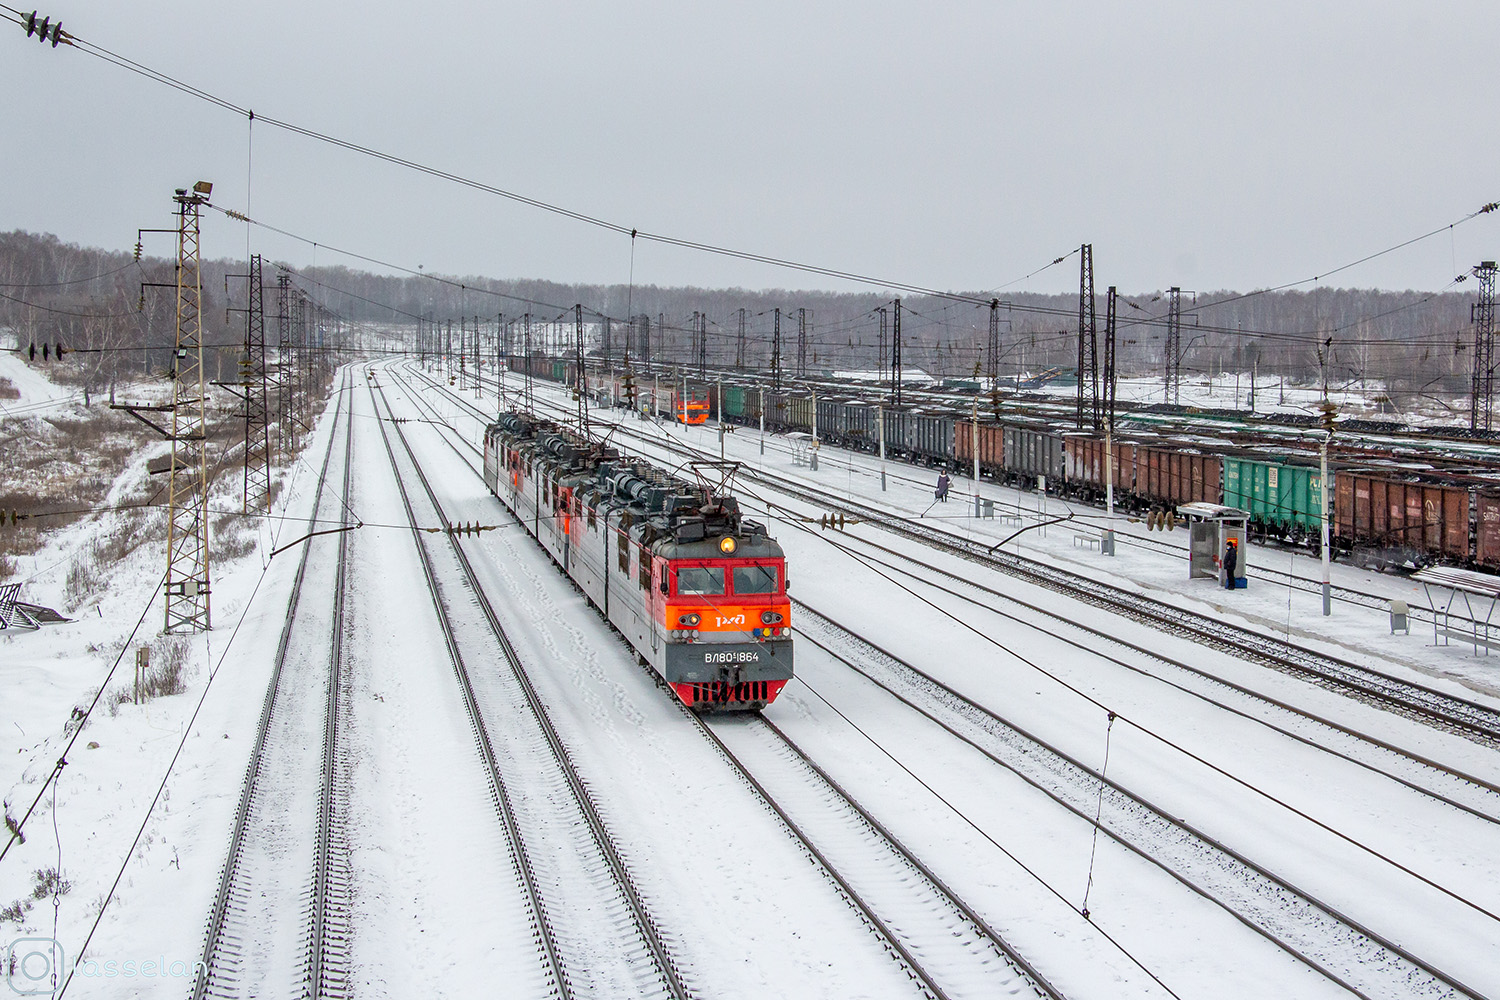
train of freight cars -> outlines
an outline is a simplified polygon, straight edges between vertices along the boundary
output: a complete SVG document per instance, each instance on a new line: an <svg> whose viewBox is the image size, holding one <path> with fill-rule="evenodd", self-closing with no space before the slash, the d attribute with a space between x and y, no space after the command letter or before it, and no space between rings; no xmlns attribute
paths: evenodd
<svg viewBox="0 0 1500 1000"><path fill-rule="evenodd" d="M644 462L633 460L558 425L521 413L509 411L487 427L484 442L485 483L633 648L643 664L654 670L685 705L694 710L758 710L773 702L792 675L793 657L784 551L761 524L742 516L735 498L703 484L690 484Z"/></svg>
<svg viewBox="0 0 1500 1000"><path fill-rule="evenodd" d="M682 398L707 401L707 411L716 419L778 431L814 431L824 443L873 453L879 445L878 419L883 422L886 454L918 464L969 471L977 449L981 474L1007 484L1089 501L1101 500L1106 490L1106 444L1101 435L1061 430L1038 419L971 419L969 414L933 406L896 408L861 399L817 398L803 392L771 392L758 385L635 378L615 373L590 377L590 394L602 402L620 405L628 398L669 418ZM1317 456L1308 444L1293 441L1258 449L1211 438L1159 437L1144 432L1114 440L1112 483L1118 507L1135 514L1169 510L1189 501L1219 503L1251 512L1251 529L1262 538L1316 546L1320 538L1321 479ZM1334 547L1362 564L1378 568L1446 563L1500 571L1500 485L1484 478L1484 469L1468 477L1355 459L1331 464ZM533 358L534 376L570 384L574 379L573 364Z"/></svg>

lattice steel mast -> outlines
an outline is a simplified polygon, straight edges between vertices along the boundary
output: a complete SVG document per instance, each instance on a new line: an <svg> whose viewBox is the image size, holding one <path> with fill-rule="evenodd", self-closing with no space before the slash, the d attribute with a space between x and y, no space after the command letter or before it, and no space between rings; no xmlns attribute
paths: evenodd
<svg viewBox="0 0 1500 1000"><path fill-rule="evenodd" d="M173 196L178 205L178 250L175 345L173 363L173 396L171 410L171 463L169 468L165 632L204 631L211 628L209 530L207 512L206 391L203 364L201 311L202 305L200 261L200 214L213 186L200 180L190 192L180 188Z"/></svg>
<svg viewBox="0 0 1500 1000"><path fill-rule="evenodd" d="M998 311L1000 301L996 298L991 300L990 308L986 368L986 375L992 391L997 390L999 381L1000 331Z"/></svg>
<svg viewBox="0 0 1500 1000"><path fill-rule="evenodd" d="M892 402L894 406L900 406L902 402L902 367L901 350L902 346L901 329L901 300L898 296L893 303L891 353L892 381Z"/></svg>
<svg viewBox="0 0 1500 1000"><path fill-rule="evenodd" d="M271 451L269 401L269 374L266 362L262 256L257 254L251 257L249 270L245 354L241 374L241 387L245 395L245 433L243 509L245 513L269 511Z"/></svg>
<svg viewBox="0 0 1500 1000"><path fill-rule="evenodd" d="M1088 243L1081 246L1080 289L1078 340L1076 425L1080 430L1089 427L1096 430L1100 427L1098 353L1092 248Z"/></svg>
<svg viewBox="0 0 1500 1000"><path fill-rule="evenodd" d="M575 378L574 391L577 403L577 416L580 432L587 438L589 434L587 383L585 364L586 351L585 350L582 308L581 303L574 306L574 348Z"/></svg>
<svg viewBox="0 0 1500 1000"><path fill-rule="evenodd" d="M774 312L774 321L771 360L771 368L773 383L773 391L780 393L781 385L781 311L778 306Z"/></svg>
<svg viewBox="0 0 1500 1000"><path fill-rule="evenodd" d="M798 378L806 378L807 352L806 309L799 307L798 312L797 372Z"/></svg>
<svg viewBox="0 0 1500 1000"><path fill-rule="evenodd" d="M1180 399L1181 359L1181 288L1173 286L1169 291L1169 304L1165 356L1165 366L1164 401L1176 404Z"/></svg>
<svg viewBox="0 0 1500 1000"><path fill-rule="evenodd" d="M1102 385L1105 427L1113 432L1115 421L1117 380L1116 351L1117 292L1116 286L1109 286L1107 294L1105 337L1105 355Z"/></svg>
<svg viewBox="0 0 1500 1000"><path fill-rule="evenodd" d="M736 344L735 367L742 370L745 365L746 331L746 308L740 308L738 334Z"/></svg>
<svg viewBox="0 0 1500 1000"><path fill-rule="evenodd" d="M292 343L290 301L290 276L280 272L277 279L278 321L278 406L280 425L280 437L285 451L295 450L295 430L294 401L296 393L297 377L296 354Z"/></svg>
<svg viewBox="0 0 1500 1000"><path fill-rule="evenodd" d="M1474 328L1474 347L1471 401L1471 428L1475 431L1490 431L1492 427L1495 372L1494 355L1496 261L1485 261L1474 267L1473 272L1480 282L1478 301L1471 306L1471 322Z"/></svg>

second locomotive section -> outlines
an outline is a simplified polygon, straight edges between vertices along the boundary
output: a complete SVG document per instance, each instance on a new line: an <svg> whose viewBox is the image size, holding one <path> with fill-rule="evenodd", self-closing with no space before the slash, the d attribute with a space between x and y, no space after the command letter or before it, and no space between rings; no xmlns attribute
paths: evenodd
<svg viewBox="0 0 1500 1000"><path fill-rule="evenodd" d="M501 414L485 431L484 476L488 488L507 505L554 560L686 705L694 709L758 710L773 701L792 676L793 659L784 551L760 523L742 517L735 497L715 495L706 485L686 483L655 467L585 439L570 430L519 412Z"/></svg>

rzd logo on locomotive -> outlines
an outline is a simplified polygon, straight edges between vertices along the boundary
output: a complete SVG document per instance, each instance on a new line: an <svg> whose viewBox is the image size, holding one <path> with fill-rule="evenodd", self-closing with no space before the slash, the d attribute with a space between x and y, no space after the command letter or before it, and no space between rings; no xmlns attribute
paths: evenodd
<svg viewBox="0 0 1500 1000"><path fill-rule="evenodd" d="M744 625L746 621L745 615L741 613L737 615L731 616L716 615L716 626L737 625Z"/></svg>

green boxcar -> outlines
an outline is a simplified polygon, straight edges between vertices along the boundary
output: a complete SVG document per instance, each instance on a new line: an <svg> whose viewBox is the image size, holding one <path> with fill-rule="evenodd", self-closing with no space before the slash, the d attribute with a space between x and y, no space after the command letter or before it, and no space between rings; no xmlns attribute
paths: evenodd
<svg viewBox="0 0 1500 1000"><path fill-rule="evenodd" d="M1223 504L1250 512L1254 521L1264 528L1290 535L1320 531L1322 489L1319 468L1237 458L1226 456L1223 460Z"/></svg>
<svg viewBox="0 0 1500 1000"><path fill-rule="evenodd" d="M723 400L725 408L725 416L731 420L743 420L746 415L745 410L745 397L746 391L743 387L728 386L723 388Z"/></svg>
<svg viewBox="0 0 1500 1000"><path fill-rule="evenodd" d="M567 365L566 361L556 360L552 362L552 381L562 382L566 381Z"/></svg>

